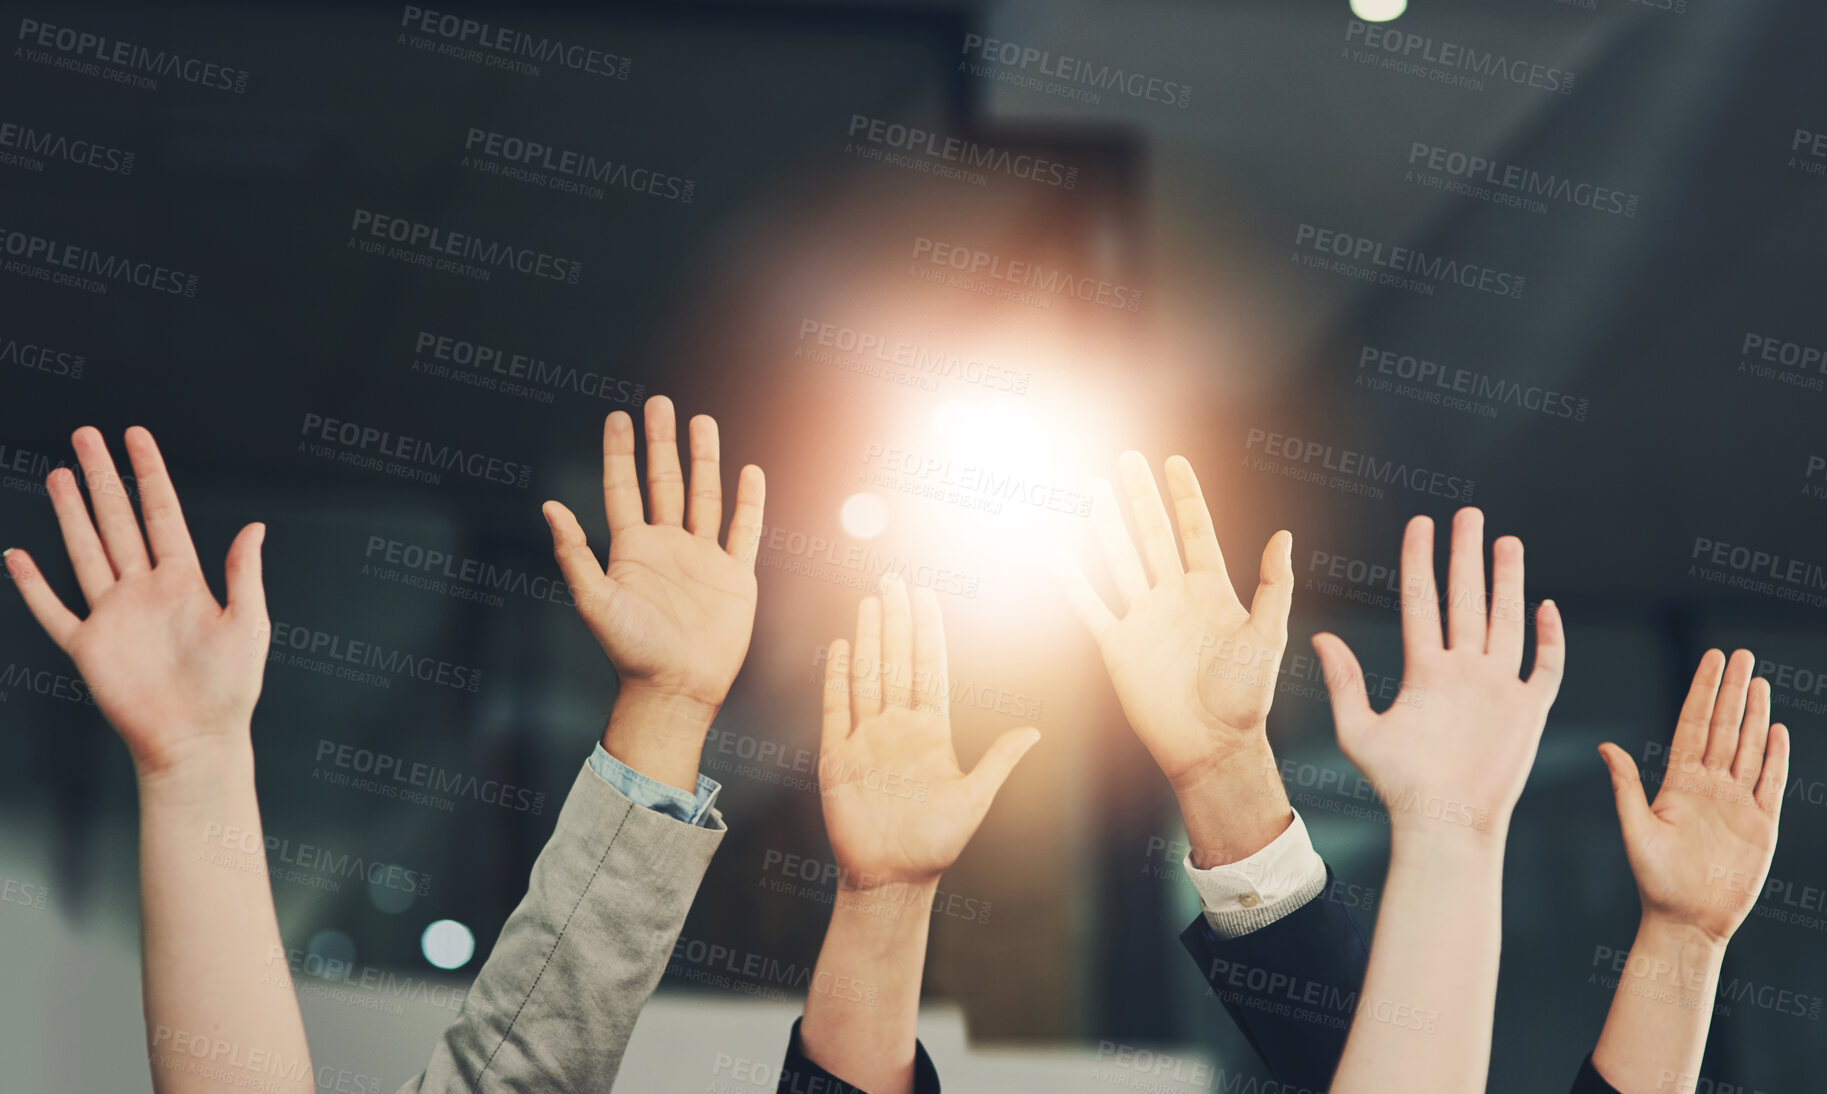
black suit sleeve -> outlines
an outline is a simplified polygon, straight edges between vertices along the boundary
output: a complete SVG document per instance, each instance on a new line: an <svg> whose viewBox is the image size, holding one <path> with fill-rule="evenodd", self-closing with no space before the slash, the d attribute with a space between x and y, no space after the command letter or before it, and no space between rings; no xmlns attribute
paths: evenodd
<svg viewBox="0 0 1827 1094"><path fill-rule="evenodd" d="M1590 1054L1585 1060L1569 1094L1621 1094L1596 1071Z"/></svg>
<svg viewBox="0 0 1827 1094"><path fill-rule="evenodd" d="M777 1094L870 1094L866 1091L834 1076L805 1055L800 1035L800 1020L796 1020L791 1031L790 1040L777 1087ZM913 1094L940 1094L940 1082L935 1068L923 1045L916 1041L914 1067Z"/></svg>
<svg viewBox="0 0 1827 1094"><path fill-rule="evenodd" d="M1364 980L1370 945L1353 912L1338 898L1329 866L1325 889L1302 907L1269 925L1234 939L1219 939L1201 914L1180 937L1212 989L1278 1082L1319 1091L1328 1089L1342 1053Z"/></svg>

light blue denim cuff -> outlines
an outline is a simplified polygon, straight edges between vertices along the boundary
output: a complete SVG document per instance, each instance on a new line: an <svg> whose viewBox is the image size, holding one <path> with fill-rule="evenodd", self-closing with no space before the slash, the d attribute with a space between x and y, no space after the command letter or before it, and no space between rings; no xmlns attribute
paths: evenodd
<svg viewBox="0 0 1827 1094"><path fill-rule="evenodd" d="M693 825L712 827L708 822L710 811L721 788L719 783L703 775L698 775L695 799L677 788L654 780L632 769L605 751L599 740L589 759L589 765L594 772L634 803Z"/></svg>

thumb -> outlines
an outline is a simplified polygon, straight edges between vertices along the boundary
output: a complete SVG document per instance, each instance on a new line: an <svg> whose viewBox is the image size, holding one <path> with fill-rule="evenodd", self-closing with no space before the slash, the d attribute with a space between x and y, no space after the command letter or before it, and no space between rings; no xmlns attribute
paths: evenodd
<svg viewBox="0 0 1827 1094"><path fill-rule="evenodd" d="M1005 732L1000 735L965 778L973 803L980 819L987 811L996 794L1021 758L1041 737L1040 731L1032 726Z"/></svg>
<svg viewBox="0 0 1827 1094"><path fill-rule="evenodd" d="M590 548L585 534L575 517L567 507L556 501L547 501L541 508L552 534L554 555L567 584L571 586L574 599L580 599L603 580L605 572Z"/></svg>
<svg viewBox="0 0 1827 1094"><path fill-rule="evenodd" d="M1627 847L1635 845L1648 831L1654 820L1635 764L1627 753L1615 744L1607 742L1599 746L1600 755L1610 772L1622 833Z"/></svg>
<svg viewBox="0 0 1827 1094"><path fill-rule="evenodd" d="M1356 657L1342 639L1330 633L1323 632L1313 635L1312 642L1321 663L1323 677L1328 690L1340 744L1344 749L1348 737L1355 741L1360 729L1376 717L1368 700L1363 672Z"/></svg>
<svg viewBox="0 0 1827 1094"><path fill-rule="evenodd" d="M264 523L257 522L245 526L232 542L225 563L226 588L229 611L262 625L268 617L262 577L262 549L266 530Z"/></svg>

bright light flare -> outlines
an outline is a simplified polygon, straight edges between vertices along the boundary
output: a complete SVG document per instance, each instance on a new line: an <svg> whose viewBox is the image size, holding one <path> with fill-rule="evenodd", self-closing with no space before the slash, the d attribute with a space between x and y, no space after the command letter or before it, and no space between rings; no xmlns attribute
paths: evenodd
<svg viewBox="0 0 1827 1094"><path fill-rule="evenodd" d="M840 512L840 523L846 534L857 540L873 539L886 529L889 517L888 503L880 495L869 492L859 492L849 497L844 503Z"/></svg>
<svg viewBox="0 0 1827 1094"><path fill-rule="evenodd" d="M1407 8L1407 0L1351 0L1351 10L1356 17L1367 22L1380 22L1392 20L1404 14Z"/></svg>
<svg viewBox="0 0 1827 1094"><path fill-rule="evenodd" d="M1057 469L1052 439L1024 409L1000 405L988 405L961 399L950 399L940 405L934 413L934 428L940 442L946 446L951 457L960 463L992 467L1031 476L1042 476Z"/></svg>

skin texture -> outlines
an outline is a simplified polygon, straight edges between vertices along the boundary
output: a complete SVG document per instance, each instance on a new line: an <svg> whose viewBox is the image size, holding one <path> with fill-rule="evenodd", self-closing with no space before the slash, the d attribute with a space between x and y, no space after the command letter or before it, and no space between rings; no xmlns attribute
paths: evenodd
<svg viewBox="0 0 1827 1094"><path fill-rule="evenodd" d="M715 419L700 414L690 422L690 492L680 464L673 404L659 395L645 403L648 503L645 513L634 459L636 446L631 416L619 410L606 418L603 437L603 492L610 537L607 565L599 562L574 514L557 500L542 507L553 537L555 557L575 597L579 614L616 669L621 686L602 741L606 751L632 769L690 794L695 792L703 742L747 654L758 596L754 569L765 501L765 480L758 466L742 468L726 546L719 545L723 509L720 476L720 439Z"/></svg>
<svg viewBox="0 0 1827 1094"><path fill-rule="evenodd" d="M819 770L821 798L828 835L840 873L836 903L814 973L800 1030L806 1056L837 1077L874 1094L906 1094L912 1087L919 995L932 904L940 876L961 855L1014 766L1040 736L1029 726L1002 733L970 772L962 771L952 744L944 634L936 595L924 588L910 601L904 582L888 575L879 598L866 598L859 607L855 647L834 641L827 664Z"/></svg>
<svg viewBox="0 0 1827 1094"><path fill-rule="evenodd" d="M1611 774L1623 839L1641 899L1642 919L1592 1061L1596 1070L1623 1094L1684 1094L1695 1089L1725 948L1760 894L1774 853L1789 761L1789 733L1781 723L1772 725L1769 682L1753 676L1755 656L1741 648L1729 660L1718 650L1708 650L1699 664L1677 722L1662 783L1653 803L1647 801L1636 765L1625 751L1609 741L1599 751Z"/></svg>
<svg viewBox="0 0 1827 1094"><path fill-rule="evenodd" d="M1391 863L1360 1003L1332 1089L1333 1094L1370 1094L1398 1090L1423 1094L1454 1094L1485 1089L1500 947L1502 856L1509 820L1534 759L1549 708L1558 692L1566 648L1561 620L1551 600L1537 611L1536 664L1527 682L1518 678L1524 648L1523 547L1515 537L1501 537L1493 546L1493 581L1486 596L1482 513L1468 507L1454 517L1444 644L1433 566L1433 523L1424 516L1410 522L1401 554L1405 694L1418 697L1376 715L1369 704L1358 660L1334 634L1314 636L1330 691L1340 747L1376 786L1391 816Z"/></svg>
<svg viewBox="0 0 1827 1094"><path fill-rule="evenodd" d="M144 536L100 431L85 426L72 436L93 506L93 520L72 471L59 469L46 482L89 615L81 619L64 605L25 551L8 551L5 565L31 613L72 660L133 757L138 781L145 1010L154 1087L163 1094L245 1089L245 1082L271 1083L264 1089L312 1091L308 1049L272 902L253 777L250 720L260 692L270 633L258 557L265 526L248 524L232 542L227 561L228 606L218 604L207 586L170 478L151 434L135 426L125 435L145 524ZM215 1070L200 1069L194 1045L206 1044ZM288 1081L302 1063L304 1079Z"/></svg>
<svg viewBox="0 0 1827 1094"><path fill-rule="evenodd" d="M1294 817L1267 741L1266 723L1285 646L1294 579L1291 563L1292 535L1278 531L1264 549L1252 605L1246 610L1233 588L1204 497L1189 462L1177 455L1166 461L1166 479L1185 557L1184 567L1166 508L1144 456L1131 450L1118 458L1119 473L1137 534L1129 535L1109 481L1094 480L1093 524L1118 598L1119 616L1098 594L1075 559L1061 554L1055 565L1067 597L1097 643L1127 718L1176 792L1195 865L1204 868L1239 861L1262 849L1290 826Z"/></svg>

